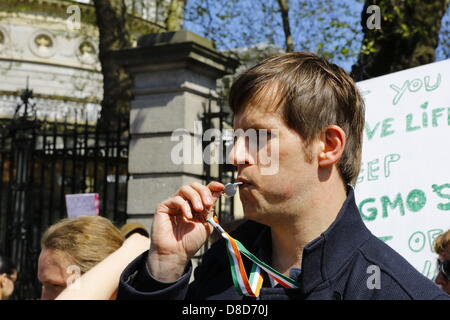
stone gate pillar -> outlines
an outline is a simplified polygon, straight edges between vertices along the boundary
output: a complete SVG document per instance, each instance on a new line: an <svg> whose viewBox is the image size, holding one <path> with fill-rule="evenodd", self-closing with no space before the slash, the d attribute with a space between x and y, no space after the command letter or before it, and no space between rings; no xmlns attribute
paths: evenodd
<svg viewBox="0 0 450 320"><path fill-rule="evenodd" d="M238 64L236 60L229 58L215 50L212 42L188 31L183 31L145 35L140 38L136 48L119 51L114 53L117 60L131 72L134 79L134 98L131 105L130 126L129 173L127 213L130 221L138 221L149 227L157 204L175 193L180 186L197 181L202 184L203 164L175 163L171 157L172 150L178 142L171 140L172 133L178 129L185 128L187 134L193 136L196 131L195 124L208 109L210 95L215 96L216 80L234 71ZM218 106L213 102L211 111L218 111Z"/></svg>

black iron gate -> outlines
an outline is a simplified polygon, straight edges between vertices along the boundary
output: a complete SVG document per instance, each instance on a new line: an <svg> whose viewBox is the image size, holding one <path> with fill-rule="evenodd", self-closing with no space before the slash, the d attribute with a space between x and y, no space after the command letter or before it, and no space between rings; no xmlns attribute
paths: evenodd
<svg viewBox="0 0 450 320"><path fill-rule="evenodd" d="M235 167L229 163L227 159L228 155L226 153L227 149L229 150L229 144L233 143L233 137L228 137L226 134L227 130L231 130L231 124L228 120L229 112L225 112L224 100L224 96L214 97L210 96L208 107L202 118L203 131L214 128L219 129L220 133L220 141L215 142L220 145L219 149L223 152L219 156L219 164L214 168L206 163L203 164L204 170L205 184L215 180L223 183L223 184L235 182ZM220 197L218 206L219 210L217 213L220 222L227 223L234 220L234 202L232 198L227 198ZM219 107L219 112L212 112L212 103L217 103ZM210 141L204 141L203 149L204 151L208 143L213 143Z"/></svg>
<svg viewBox="0 0 450 320"><path fill-rule="evenodd" d="M126 212L128 169L129 121L124 116L114 128L101 128L85 120L75 119L60 121L56 119L38 119L30 102L33 93L26 89L21 97L22 102L17 108L14 118L3 122L0 128L0 249L18 265L19 274L13 299L35 299L40 297L41 286L37 280L37 262L40 250L40 238L47 227L66 216L65 195L77 193L98 193L100 197L100 214L110 219L117 225L123 224L127 219Z"/></svg>
<svg viewBox="0 0 450 320"><path fill-rule="evenodd" d="M98 193L100 197L100 214L108 218L117 225L125 223L127 218L126 209L128 173L129 125L128 117L122 117L114 128L96 126L86 120L74 119L59 121L55 119L38 119L30 102L33 93L26 89L21 97L22 102L17 108L14 118L0 122L0 250L12 259L19 266L18 279L13 299L36 299L40 297L41 286L37 279L37 263L40 251L40 239L44 231L55 222L66 217L65 195L77 193ZM216 126L223 133L230 123L226 121L228 113L224 111L223 98L210 97L208 107L202 118L204 131ZM204 179L206 184L213 180L224 182L234 182L234 167L226 162L224 152L221 159L223 163L214 168L204 164ZM218 212L221 223L234 221L234 209L232 199L220 199ZM227 150L226 144L231 143L223 134L219 142L223 146L222 151ZM220 107L219 112L211 112L212 103L217 103Z"/></svg>

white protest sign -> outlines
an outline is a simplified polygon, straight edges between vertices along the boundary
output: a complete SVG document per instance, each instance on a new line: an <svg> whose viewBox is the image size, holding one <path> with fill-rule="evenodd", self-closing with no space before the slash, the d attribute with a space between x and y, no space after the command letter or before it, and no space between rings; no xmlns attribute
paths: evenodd
<svg viewBox="0 0 450 320"><path fill-rule="evenodd" d="M357 84L363 94L366 105L366 122L364 132L362 164L360 175L355 188L355 198L363 219L368 228L411 263L419 271L430 279L437 273L435 263L437 256L432 250L433 242L436 237L450 228L450 59L441 62L433 63L361 82Z"/></svg>
<svg viewBox="0 0 450 320"><path fill-rule="evenodd" d="M82 215L87 216L85 215L91 216L99 214L99 195L96 193L87 193L85 194L71 194L65 195L67 212L69 218L74 218Z"/></svg>

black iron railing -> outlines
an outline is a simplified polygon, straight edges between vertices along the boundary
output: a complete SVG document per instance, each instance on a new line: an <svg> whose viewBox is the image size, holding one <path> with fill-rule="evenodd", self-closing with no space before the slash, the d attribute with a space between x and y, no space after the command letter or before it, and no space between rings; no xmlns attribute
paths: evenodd
<svg viewBox="0 0 450 320"><path fill-rule="evenodd" d="M40 239L44 231L52 224L66 216L65 195L77 193L100 193L100 214L110 219L117 225L124 224L127 218L126 209L128 170L129 121L127 117L123 117L113 128L101 128L85 120L75 119L60 121L48 118L38 119L33 106L30 102L33 93L27 89L22 96L22 100L13 119L2 121L0 129L0 249L18 265L18 279L13 299L35 299L40 297L41 286L37 280L37 263L40 250Z"/></svg>
<svg viewBox="0 0 450 320"><path fill-rule="evenodd" d="M31 102L32 92L26 89L21 97L22 102L18 105L13 119L0 121L0 250L12 259L18 266L18 279L13 299L36 299L40 297L41 285L37 279L37 264L40 251L40 240L44 231L51 225L66 216L65 195L79 193L98 193L100 197L100 214L108 218L119 226L126 222L127 217L126 210L128 173L129 123L128 117L122 117L113 127L99 126L78 118L61 120L46 118L40 119L36 117L35 107ZM234 181L234 167L226 162L226 144L231 143L221 135L219 143L223 145L220 165L214 167L204 164L204 184L214 180L225 183ZM202 118L203 131L214 127L224 132L227 114L223 107L223 99L210 97L210 102ZM220 199L218 214L221 222L229 222L234 220L233 199ZM214 102L220 106L219 112L213 112L211 107Z"/></svg>

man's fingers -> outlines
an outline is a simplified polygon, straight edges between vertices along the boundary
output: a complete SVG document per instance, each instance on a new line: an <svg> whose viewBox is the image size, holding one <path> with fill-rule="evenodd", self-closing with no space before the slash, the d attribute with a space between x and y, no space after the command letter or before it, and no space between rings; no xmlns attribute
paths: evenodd
<svg viewBox="0 0 450 320"><path fill-rule="evenodd" d="M191 183L191 187L196 190L201 197L204 204L208 207L212 206L214 204L215 200L210 189L206 186L196 182L195 181L192 185Z"/></svg>
<svg viewBox="0 0 450 320"><path fill-rule="evenodd" d="M223 191L225 187L222 183L216 181L212 181L206 186L212 191L219 192Z"/></svg>
<svg viewBox="0 0 450 320"><path fill-rule="evenodd" d="M168 208L168 214L178 214L181 212L186 218L191 219L193 218L193 214L192 210L206 214L207 212L206 208L210 208L220 196L225 187L221 182L212 181L206 186L194 181L191 185L184 185L177 191L176 195L166 200L161 203L162 206ZM161 212L165 210L157 210Z"/></svg>
<svg viewBox="0 0 450 320"><path fill-rule="evenodd" d="M192 205L195 210L196 211L200 212L204 210L204 206L203 204L207 205L207 203L203 201L202 197L197 190L192 187L188 185L184 185L186 186L181 187L179 191L178 190L178 195L189 201Z"/></svg>
<svg viewBox="0 0 450 320"><path fill-rule="evenodd" d="M162 212L166 211L165 213L173 215L177 215L181 212L187 219L192 219L193 217L191 209L189 203L185 199L180 196L176 196L168 199L162 202L157 210ZM167 208L169 209L167 210L160 210L161 206Z"/></svg>
<svg viewBox="0 0 450 320"><path fill-rule="evenodd" d="M208 184L208 189L211 190L212 195L215 202L220 197L225 187L222 183L215 181L213 181Z"/></svg>

